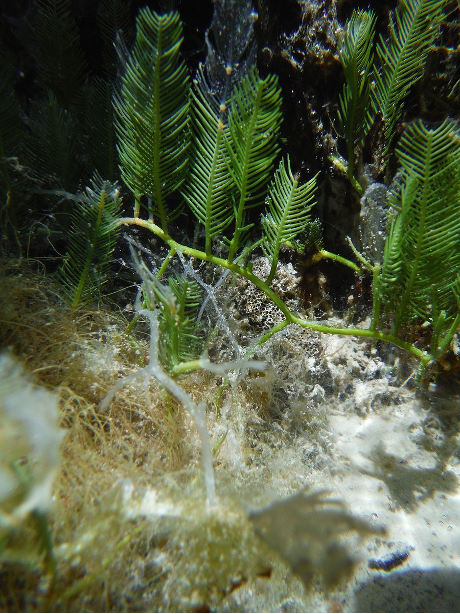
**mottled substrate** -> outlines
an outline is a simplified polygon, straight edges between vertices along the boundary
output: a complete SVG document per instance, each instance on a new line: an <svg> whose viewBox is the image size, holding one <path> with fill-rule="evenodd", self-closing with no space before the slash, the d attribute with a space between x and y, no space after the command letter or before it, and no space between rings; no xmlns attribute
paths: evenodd
<svg viewBox="0 0 460 614"><path fill-rule="evenodd" d="M54 488L54 504L50 517L58 569L55 585L29 554L33 530L19 531L7 543L17 558L1 563L2 590L0 608L5 611L319 611L333 608L337 611L382 611L381 598L401 586L399 610L392 602L392 611L408 611L410 577L421 576L428 596L431 577L426 570L434 568L445 595L436 599L449 610L453 579L458 579L459 525L458 493L458 398L441 383L436 389L423 391L414 385L416 365L403 353L346 337L325 336L290 326L272 339L258 353L269 364L267 371L227 381L201 372L180 380L185 389L208 404L208 430L217 449L215 460L219 506L206 511L201 471L199 439L189 416L154 383L133 382L120 392L105 413L97 405L115 381L146 361L148 340L138 333L134 339L125 334L127 320L119 313L88 311L72 316L46 278L12 267L1 280L2 345L8 345L40 383L61 396L62 427L68 431L63 443L61 469ZM377 529L384 525L388 535L361 540L351 534L346 544L359 563L353 578L325 595L317 576L308 592L283 559L256 536L247 512L298 492L309 484L314 492L325 489L348 504L348 510ZM235 307L231 283L221 291L219 304L226 307L229 327L248 343L261 329L251 326L241 304ZM327 556L305 539L305 557L320 563ZM295 275L289 280L280 275L288 292L296 285ZM240 320L230 315L237 308ZM338 318L330 323L344 325Z"/></svg>

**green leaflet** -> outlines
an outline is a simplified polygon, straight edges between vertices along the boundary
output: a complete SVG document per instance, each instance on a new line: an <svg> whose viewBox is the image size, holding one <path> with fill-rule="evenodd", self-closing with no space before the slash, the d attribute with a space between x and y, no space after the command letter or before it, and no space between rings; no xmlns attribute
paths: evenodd
<svg viewBox="0 0 460 614"><path fill-rule="evenodd" d="M75 203L72 214L68 242L68 251L63 265L58 275L58 279L72 308L72 310L100 297L101 292L101 286L107 281L111 256L116 245L120 230L116 225L116 219L120 212L121 202L119 195L119 189L115 185L97 178L92 183L92 187L86 189L86 195Z"/></svg>
<svg viewBox="0 0 460 614"><path fill-rule="evenodd" d="M306 230L310 223L310 210L314 204L313 200L316 188L316 176L304 185L300 185L291 172L289 157L286 164L282 159L269 190L268 199L268 211L262 218L262 227L265 240L262 244L262 249L271 263L271 270L265 283L270 284L275 274L278 261L279 251L282 244L292 243L298 235Z"/></svg>
<svg viewBox="0 0 460 614"><path fill-rule="evenodd" d="M443 16L443 9L446 4L446 0L401 0L399 6L395 12L394 17L390 17L390 39L388 43L382 35L376 49L381 69L375 73L376 86L375 90L374 103L375 110L381 113L385 128L385 157L387 157L394 135L396 124L401 114L402 102L412 85L422 77L428 53L438 32L439 26Z"/></svg>
<svg viewBox="0 0 460 614"><path fill-rule="evenodd" d="M360 11L354 10L351 18L346 24L344 41L339 50L340 57L346 80L340 100L339 121L347 144L348 160L347 175L350 180L354 175L355 156L360 150L371 123L370 102L370 74L372 69L373 57L372 50L376 19L373 12Z"/></svg>
<svg viewBox="0 0 460 614"><path fill-rule="evenodd" d="M445 120L437 129L429 129L420 121L414 122L405 132L396 151L402 166L402 173L397 186L390 199L390 205L395 213L390 225L378 291L386 310L395 313L393 334L397 335L401 325L418 317L438 329L438 336L449 329L458 316L460 295L458 281L460 262L460 131L458 123L453 120ZM439 317L444 321L439 329Z"/></svg>
<svg viewBox="0 0 460 614"><path fill-rule="evenodd" d="M137 21L136 42L127 62L120 94L115 98L116 127L123 180L136 197L135 215L139 213L140 197L147 196L151 201L148 206L150 215L159 218L161 226L166 233L168 223L177 213L168 210L166 200L169 195L178 189L183 182L188 162L189 130L189 80L186 66L180 55L179 50L182 40L182 26L178 12L172 12L160 16L146 7L140 11Z"/></svg>

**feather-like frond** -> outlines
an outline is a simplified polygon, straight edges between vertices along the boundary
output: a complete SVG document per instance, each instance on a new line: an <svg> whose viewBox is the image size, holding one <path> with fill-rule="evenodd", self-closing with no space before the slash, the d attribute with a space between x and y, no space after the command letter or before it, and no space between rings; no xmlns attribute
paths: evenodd
<svg viewBox="0 0 460 614"><path fill-rule="evenodd" d="M123 76L121 91L115 100L116 126L123 181L136 196L144 195L151 199L150 214L157 216L163 229L167 231L167 223L173 216L166 203L167 197L179 188L183 182L188 162L189 130L189 79L187 69L179 50L182 40L182 26L178 12L172 12L160 16L146 7L140 11L137 21L136 40Z"/></svg>
<svg viewBox="0 0 460 614"><path fill-rule="evenodd" d="M159 347L159 357L162 365L168 372L181 363L199 358L203 350L204 340L203 327L196 321L202 298L202 292L196 281L177 276L169 278L167 286L156 279L152 280L151 287L144 290L144 296L149 297L152 293L160 308L159 321L160 334ZM150 298L148 308L152 309L154 306Z"/></svg>
<svg viewBox="0 0 460 614"><path fill-rule="evenodd" d="M324 246L323 230L321 223L319 219L315 219L308 225L306 229L305 238L303 241L304 245L304 249L306 248L318 252L322 250Z"/></svg>
<svg viewBox="0 0 460 614"><path fill-rule="evenodd" d="M277 140L281 118L281 93L275 76L271 75L262 80L255 70L251 70L247 77L236 87L231 98L229 116L229 136L226 140L228 155L228 168L237 188L239 201L235 210L235 231L230 247L229 259L231 262L240 243L241 234L244 230L244 214L247 209L261 204L264 202L274 161L279 151Z"/></svg>
<svg viewBox="0 0 460 614"><path fill-rule="evenodd" d="M77 154L78 133L74 116L70 114L61 106L53 93L49 91L47 99L34 103L31 107L29 122L31 133L28 143L27 159L36 173L37 182L46 182L47 187L54 187L64 189L72 193L76 190L81 171Z"/></svg>
<svg viewBox="0 0 460 614"><path fill-rule="evenodd" d="M61 105L67 109L71 106L84 80L86 72L86 65L83 53L80 47L79 34L75 21L71 13L71 0L37 0L35 4L36 12L31 25L35 48L31 51L37 63L38 81L43 86L51 89Z"/></svg>
<svg viewBox="0 0 460 614"><path fill-rule="evenodd" d="M281 92L275 76L271 75L264 79L260 78L254 69L236 88L232 97L229 119L230 138L227 139L229 158L229 168L240 194L245 199L245 208L259 205L264 201L268 182L275 158L279 151L277 139L281 118Z"/></svg>
<svg viewBox="0 0 460 614"><path fill-rule="evenodd" d="M206 253L210 256L212 239L225 230L233 222L236 194L235 185L228 168L226 144L230 137L227 118L234 99L230 100L233 89L248 73L255 62L255 45L253 37L253 27L255 16L250 0L222 0L215 3L212 22L206 33L207 54L205 63L200 66L196 74L192 96L192 141L190 151L190 170L185 181L183 192L184 197L194 214L205 227Z"/></svg>
<svg viewBox="0 0 460 614"><path fill-rule="evenodd" d="M397 150L397 155L402 165L402 174L397 188L391 196L389 203L396 214L391 223L386 244L380 284L380 289L384 305L395 314L394 334L397 334L401 324L417 317L432 324L441 310L445 315L444 330L458 315L458 298L456 294L460 264L460 131L458 123L452 120L445 120L437 129L429 129L420 121L414 122L405 132Z"/></svg>
<svg viewBox="0 0 460 614"><path fill-rule="evenodd" d="M101 0L98 7L97 18L103 44L102 55L106 72L109 77L116 77L117 63L117 53L114 44L117 34L121 30L125 41L129 47L133 41L133 30L130 17L131 0Z"/></svg>
<svg viewBox="0 0 460 614"><path fill-rule="evenodd" d="M292 242L300 233L304 232L310 222L310 210L314 204L313 200L315 195L316 185L316 176L304 185L299 184L291 172L289 157L286 163L282 160L269 189L268 200L268 211L262 218L262 226L264 238L262 249L271 262L271 269L266 283L270 284L275 274L280 249L282 245Z"/></svg>
<svg viewBox="0 0 460 614"><path fill-rule="evenodd" d="M193 213L205 228L206 246L206 253L211 254L211 240L226 229L233 220L233 200L235 196L234 183L227 166L225 140L228 136L228 128L220 117L215 114L213 107L201 88L197 87L194 91L192 97L192 142L190 158L190 168L183 186L182 194Z"/></svg>
<svg viewBox="0 0 460 614"><path fill-rule="evenodd" d="M115 180L118 174L118 156L116 148L116 137L113 122L113 86L109 81L96 77L86 83L82 90L81 103L77 109L80 115L85 131L86 146L85 150L87 167L92 169L91 176L95 172L111 181Z"/></svg>
<svg viewBox="0 0 460 614"><path fill-rule="evenodd" d="M95 179L80 200L76 202L72 214L72 222L68 240L68 250L65 261L58 275L58 280L63 288L67 299L74 309L100 297L102 285L106 282L108 277L110 260L119 236L119 229L114 226L121 207L121 200L119 196L119 189L116 185L100 179Z"/></svg>
<svg viewBox="0 0 460 614"><path fill-rule="evenodd" d="M438 32L443 15L443 8L446 4L445 0L402 0L389 24L390 36L388 43L382 35L377 46L377 53L381 69L375 73L376 84L374 102L376 111L381 113L385 127L385 154L387 154L395 132L395 126L401 114L402 102L412 85L422 77L428 53Z"/></svg>
<svg viewBox="0 0 460 614"><path fill-rule="evenodd" d="M374 13L354 9L351 19L346 24L344 41L339 50L339 54L346 80L340 99L339 119L347 145L348 155L348 177L353 177L355 152L362 147L365 136L369 130L371 119L370 74L373 62L373 51L372 51L376 19Z"/></svg>

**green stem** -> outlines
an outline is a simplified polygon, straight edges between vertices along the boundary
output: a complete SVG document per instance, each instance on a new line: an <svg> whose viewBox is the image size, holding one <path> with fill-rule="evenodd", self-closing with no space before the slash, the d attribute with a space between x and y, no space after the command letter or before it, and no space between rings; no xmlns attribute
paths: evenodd
<svg viewBox="0 0 460 614"><path fill-rule="evenodd" d="M181 374L190 372L195 371L202 368L203 364L201 359L194 360L182 362L176 362L173 366L170 372L171 375L174 376Z"/></svg>
<svg viewBox="0 0 460 614"><path fill-rule="evenodd" d="M160 280L164 273L164 272L169 264L169 263L174 256L176 252L176 251L175 247L171 247L169 252L162 264L156 276L158 280Z"/></svg>
<svg viewBox="0 0 460 614"><path fill-rule="evenodd" d="M252 348L251 347L245 355L245 358L252 356L256 349L258 347L262 345L267 341L274 335L283 329L287 326L291 324L291 323L287 318L280 323L271 328L268 332L263 335Z"/></svg>
<svg viewBox="0 0 460 614"><path fill-rule="evenodd" d="M163 231L168 233L168 223L162 185L162 177L160 169L160 156L164 154L161 147L162 132L161 127L161 104L155 104L154 111L154 122L155 126L153 144L151 155L153 156L153 190L155 197L155 203L158 216L160 220ZM161 101L160 77L162 69L161 64L164 57L164 53L155 53L155 64L153 89L154 88L153 100L157 101ZM158 49L162 49L164 44L163 40L164 32L161 26L158 30L158 41L157 43ZM153 215L153 209L149 208L150 215Z"/></svg>
<svg viewBox="0 0 460 614"><path fill-rule="evenodd" d="M263 237L259 239L259 240L252 244L244 248L238 255L234 260L237 264L241 261L246 259L248 255L258 247L265 241L265 237Z"/></svg>
<svg viewBox="0 0 460 614"><path fill-rule="evenodd" d="M373 267L373 283L372 287L373 295L373 306L372 317L370 327L371 330L375 330L377 326L380 316L381 305L380 282L380 266Z"/></svg>
<svg viewBox="0 0 460 614"><path fill-rule="evenodd" d="M374 271L374 266L366 260L362 254L357 250L349 236L347 236L347 241L354 254L358 260L362 263L364 267L370 271Z"/></svg>
<svg viewBox="0 0 460 614"><path fill-rule="evenodd" d="M135 198L134 207L134 214L133 212L134 217L139 217L141 202L141 195L137 190L134 194L134 200Z"/></svg>
<svg viewBox="0 0 460 614"><path fill-rule="evenodd" d="M323 249L319 251L320 258L329 259L338 262L350 268L357 273L361 273L362 269L357 264L353 262L348 259Z"/></svg>
<svg viewBox="0 0 460 614"><path fill-rule="evenodd" d="M354 148L355 138L355 128L357 107L358 105L359 89L357 76L358 74L356 54L353 54L353 60L348 74L351 75L351 81L348 81L348 86L351 91L350 106L348 110L347 117L345 134L345 138L347 146L348 158L347 176L351 183L354 178L354 160L355 152Z"/></svg>
<svg viewBox="0 0 460 614"><path fill-rule="evenodd" d="M267 333L267 339L289 324L295 324L321 333L334 334L345 336L353 336L389 342L411 353L426 364L434 358L430 355L393 334L386 333L377 330L353 328L340 328L309 321L294 315L280 297L262 280L256 276L247 268L243 268L234 263L196 249L180 244L175 241L157 225L151 222L137 218L121 218L117 224L136 225L146 228L153 232L171 247L184 254L222 267L242 276L250 281L270 298L285 316L285 320Z"/></svg>
<svg viewBox="0 0 460 614"><path fill-rule="evenodd" d="M129 335L132 331L133 329L140 317L139 315L136 315L130 322L127 327L126 330L126 334Z"/></svg>
<svg viewBox="0 0 460 614"><path fill-rule="evenodd" d="M333 165L340 174L348 178L353 188L354 188L360 197L364 194L364 190L359 182L353 175L349 177L347 166L341 158L330 156L329 158Z"/></svg>
<svg viewBox="0 0 460 614"><path fill-rule="evenodd" d="M205 241L205 250L207 254L211 254L212 234L212 229L211 225L212 221L211 211L211 207L213 199L213 188L215 184L215 177L217 168L218 160L221 154L221 146L223 135L224 126L221 120L219 119L216 139L211 167L209 180L206 197L206 204Z"/></svg>
<svg viewBox="0 0 460 614"><path fill-rule="evenodd" d="M435 355L438 360L442 355L443 355L451 341L454 335L459 328L460 324L460 310L448 331L444 337L436 350Z"/></svg>

